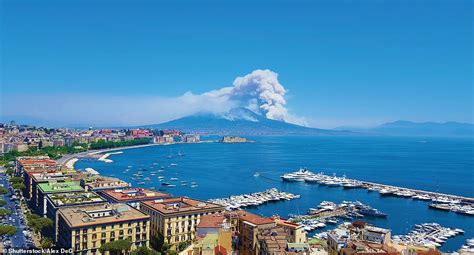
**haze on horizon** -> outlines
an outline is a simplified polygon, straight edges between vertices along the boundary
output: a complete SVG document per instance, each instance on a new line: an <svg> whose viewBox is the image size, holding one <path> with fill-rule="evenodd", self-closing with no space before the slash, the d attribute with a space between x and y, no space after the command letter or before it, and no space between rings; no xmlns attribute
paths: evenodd
<svg viewBox="0 0 474 255"><path fill-rule="evenodd" d="M474 107L472 77L472 5L471 1L401 2L347 1L214 2L182 2L122 1L112 5L106 1L7 1L1 3L0 119L22 121L49 126L120 126L154 124L201 112L222 113L235 107L245 107L266 117L312 127L332 128L342 126L366 127L397 120L446 122L453 121L473 123Z"/></svg>

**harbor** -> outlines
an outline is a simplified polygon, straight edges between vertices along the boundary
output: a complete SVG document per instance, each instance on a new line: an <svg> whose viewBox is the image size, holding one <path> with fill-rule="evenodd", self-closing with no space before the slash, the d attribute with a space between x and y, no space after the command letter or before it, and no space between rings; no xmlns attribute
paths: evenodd
<svg viewBox="0 0 474 255"><path fill-rule="evenodd" d="M309 209L306 215L290 215L289 221L301 223L306 231L310 232L316 229L326 227L328 224L335 225L342 221L352 221L366 217L374 217L385 218L388 216L386 213L382 212L377 209L358 201L344 201L339 204L329 201L322 201L317 207Z"/></svg>
<svg viewBox="0 0 474 255"><path fill-rule="evenodd" d="M265 203L271 202L282 201L286 201L299 198L301 196L290 193L281 191L275 188L272 188L264 191L248 194L232 196L226 198L210 199L209 202L217 204L224 206L228 210L236 210L247 207L261 205Z"/></svg>
<svg viewBox="0 0 474 255"><path fill-rule="evenodd" d="M446 194L428 191L406 188L352 179L347 178L344 174L342 177L334 175L327 175L322 172L318 173L314 173L305 168L302 168L297 171L290 173L282 174L281 179L286 182L303 182L311 184L316 184L331 187L338 187L346 189L357 189L355 188L365 189L371 192L377 192L382 196L393 196L418 200L431 201L429 208L431 208L453 212L465 215L474 216L474 198Z"/></svg>
<svg viewBox="0 0 474 255"><path fill-rule="evenodd" d="M437 248L443 245L447 240L456 236L464 234L464 230L457 228L455 229L441 226L440 224L434 223L424 223L422 224L416 224L412 230L408 234L404 235L397 235L393 236L393 241L396 243L406 245L411 245L429 247Z"/></svg>

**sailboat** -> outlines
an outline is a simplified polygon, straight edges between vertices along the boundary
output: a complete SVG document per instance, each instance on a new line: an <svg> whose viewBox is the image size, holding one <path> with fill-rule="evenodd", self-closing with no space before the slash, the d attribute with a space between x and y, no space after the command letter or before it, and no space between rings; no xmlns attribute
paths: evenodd
<svg viewBox="0 0 474 255"><path fill-rule="evenodd" d="M177 155L180 156L185 156L185 154L181 152L181 151L180 149Z"/></svg>
<svg viewBox="0 0 474 255"><path fill-rule="evenodd" d="M169 158L170 158L171 160L172 156L171 150L170 148L170 152L168 156L166 157Z"/></svg>

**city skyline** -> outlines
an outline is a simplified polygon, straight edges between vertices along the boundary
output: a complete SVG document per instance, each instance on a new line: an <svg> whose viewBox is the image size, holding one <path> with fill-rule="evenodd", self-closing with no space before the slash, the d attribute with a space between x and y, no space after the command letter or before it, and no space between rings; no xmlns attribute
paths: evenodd
<svg viewBox="0 0 474 255"><path fill-rule="evenodd" d="M472 123L474 106L472 98L472 53L472 44L471 3L467 1L439 2L427 5L420 2L377 3L369 2L334 4L322 1L317 2L239 3L216 4L212 2L179 4L163 2L120 3L112 6L103 2L95 3L79 1L38 3L33 1L26 6L21 2L3 1L2 6L2 40L1 117L6 121L13 118L51 126L128 126L160 123L202 111L220 111L234 106L235 97L219 97L217 103L204 95L234 86L236 77L243 77L259 69L273 71L285 91L282 95L287 117L270 117L312 127L333 128L341 126L373 126L386 122L399 120L444 122L453 121Z"/></svg>

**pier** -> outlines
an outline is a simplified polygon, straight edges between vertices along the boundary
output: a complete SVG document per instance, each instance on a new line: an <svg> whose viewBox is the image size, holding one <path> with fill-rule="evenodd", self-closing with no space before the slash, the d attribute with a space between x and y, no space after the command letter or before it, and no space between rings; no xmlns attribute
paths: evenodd
<svg viewBox="0 0 474 255"><path fill-rule="evenodd" d="M268 202L272 202L290 200L295 199L301 196L286 192L280 191L276 188L272 188L264 191L248 194L233 196L226 198L210 199L209 202L217 204L224 206L228 210L237 210L244 207L257 206Z"/></svg>
<svg viewBox="0 0 474 255"><path fill-rule="evenodd" d="M304 168L295 172L282 175L281 177L283 181L292 182L304 182L312 184L312 183L331 187L340 187L347 189L363 188L369 191L376 191L383 196L395 196L404 198L408 198L416 200L431 201L429 208L451 211L457 213L465 215L474 216L474 198L460 196L416 189L406 188L383 184L346 178L346 176L339 177L335 175L331 176L320 173L315 174Z"/></svg>

